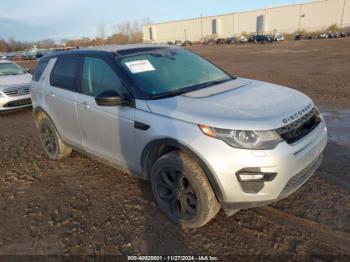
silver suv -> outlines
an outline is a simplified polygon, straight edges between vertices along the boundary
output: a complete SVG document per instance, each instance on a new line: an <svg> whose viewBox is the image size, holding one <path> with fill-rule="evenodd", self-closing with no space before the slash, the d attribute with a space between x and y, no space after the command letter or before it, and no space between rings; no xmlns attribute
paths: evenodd
<svg viewBox="0 0 350 262"><path fill-rule="evenodd" d="M290 195L306 182L320 164L327 141L327 131L324 119L310 98L295 90L268 83L232 76L203 58L187 50L175 46L155 45L123 45L71 51L49 55L40 59L31 87L35 122L39 130L43 147L50 159L60 159L69 155L73 149L83 151L99 160L126 171L140 178L150 180L156 201L169 218L183 226L195 228L202 226L215 216L221 206L229 216L241 209L267 204Z"/></svg>

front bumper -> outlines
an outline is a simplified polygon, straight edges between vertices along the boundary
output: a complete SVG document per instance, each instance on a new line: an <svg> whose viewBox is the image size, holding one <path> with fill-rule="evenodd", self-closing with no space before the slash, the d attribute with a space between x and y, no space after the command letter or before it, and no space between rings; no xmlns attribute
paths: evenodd
<svg viewBox="0 0 350 262"><path fill-rule="evenodd" d="M0 96L0 111L4 111L9 110L21 108L28 107L32 105L31 98L30 94L26 95L20 96L12 96L14 97L4 95Z"/></svg>
<svg viewBox="0 0 350 262"><path fill-rule="evenodd" d="M210 167L212 172L215 176L224 198L220 200L224 208L227 207L239 209L264 205L278 200L288 196L300 188L315 171L321 162L321 155L327 143L327 129L323 118L321 123L311 132L299 141L294 144L290 145L285 142L280 143L274 150L249 150L232 148L222 141L208 137L204 137L195 141L193 145ZM277 173L276 177L271 181L263 182L239 182L236 176L236 172L244 168L260 168L261 172L272 173Z"/></svg>

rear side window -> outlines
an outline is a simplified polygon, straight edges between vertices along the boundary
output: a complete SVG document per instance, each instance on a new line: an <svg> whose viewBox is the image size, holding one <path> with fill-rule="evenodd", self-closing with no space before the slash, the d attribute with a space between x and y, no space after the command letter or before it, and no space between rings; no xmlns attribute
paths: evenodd
<svg viewBox="0 0 350 262"><path fill-rule="evenodd" d="M39 81L49 61L50 60L46 60L42 61L39 61L39 64L38 64L32 77L32 80L35 81Z"/></svg>
<svg viewBox="0 0 350 262"><path fill-rule="evenodd" d="M74 91L74 92L78 90L78 82L79 74L80 58L77 56L66 56L64 57L59 57L57 60L54 68L50 78L50 82L51 86L53 86L65 89L70 91Z"/></svg>

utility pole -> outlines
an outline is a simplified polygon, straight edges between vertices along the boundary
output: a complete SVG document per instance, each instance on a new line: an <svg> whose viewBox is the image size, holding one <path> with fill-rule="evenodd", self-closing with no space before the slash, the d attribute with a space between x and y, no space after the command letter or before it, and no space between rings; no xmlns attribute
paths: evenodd
<svg viewBox="0 0 350 262"><path fill-rule="evenodd" d="M345 10L346 0L343 0L343 5L342 14L340 27L342 28L343 24L344 12Z"/></svg>
<svg viewBox="0 0 350 262"><path fill-rule="evenodd" d="M267 24L267 7L265 7L264 17L263 22L263 29L265 35L267 32L266 26Z"/></svg>
<svg viewBox="0 0 350 262"><path fill-rule="evenodd" d="M301 29L301 25L302 11L302 4L300 1L299 8L299 19L298 30L300 34Z"/></svg>
<svg viewBox="0 0 350 262"><path fill-rule="evenodd" d="M200 25L201 29L200 27L201 35L201 41L203 38L203 16L201 12L200 17Z"/></svg>

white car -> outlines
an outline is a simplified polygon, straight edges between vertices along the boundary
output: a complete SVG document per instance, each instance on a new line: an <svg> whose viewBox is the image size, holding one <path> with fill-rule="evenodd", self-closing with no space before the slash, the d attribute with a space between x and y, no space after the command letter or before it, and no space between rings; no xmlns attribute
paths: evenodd
<svg viewBox="0 0 350 262"><path fill-rule="evenodd" d="M20 66L10 61L6 60L0 60L0 111L14 109L31 106L31 99L29 89L32 76L27 70Z"/></svg>
<svg viewBox="0 0 350 262"><path fill-rule="evenodd" d="M277 34L274 36L274 40L279 42L280 41L284 41L285 39L284 35L282 34Z"/></svg>
<svg viewBox="0 0 350 262"><path fill-rule="evenodd" d="M248 42L248 38L244 36L241 36L239 40L241 44L242 43L247 43Z"/></svg>

